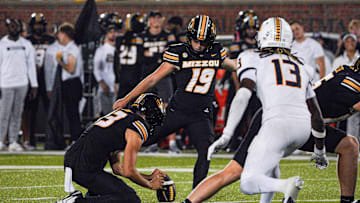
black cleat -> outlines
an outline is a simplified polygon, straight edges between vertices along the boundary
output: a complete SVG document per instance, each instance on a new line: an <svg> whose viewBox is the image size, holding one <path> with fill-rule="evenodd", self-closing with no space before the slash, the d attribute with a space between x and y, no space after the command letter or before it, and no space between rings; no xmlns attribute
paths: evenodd
<svg viewBox="0 0 360 203"><path fill-rule="evenodd" d="M73 192L69 194L69 195L62 199L57 201L56 203L75 203L76 199L80 199L78 198L82 199L83 197L81 192L77 190Z"/></svg>

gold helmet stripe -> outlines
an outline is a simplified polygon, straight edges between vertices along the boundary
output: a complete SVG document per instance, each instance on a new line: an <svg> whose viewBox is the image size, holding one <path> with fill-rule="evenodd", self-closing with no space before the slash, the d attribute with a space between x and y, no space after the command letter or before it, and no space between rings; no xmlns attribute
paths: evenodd
<svg viewBox="0 0 360 203"><path fill-rule="evenodd" d="M130 18L131 20L132 15L128 15L126 19L126 29L127 31L131 31Z"/></svg>
<svg viewBox="0 0 360 203"><path fill-rule="evenodd" d="M249 17L250 21L250 27L253 27L254 25L254 20L252 16Z"/></svg>
<svg viewBox="0 0 360 203"><path fill-rule="evenodd" d="M142 100L145 95L146 94L141 94L138 98L134 103L138 103Z"/></svg>
<svg viewBox="0 0 360 203"><path fill-rule="evenodd" d="M281 37L281 22L279 18L275 18L275 28L276 32L275 37L275 41L280 41Z"/></svg>
<svg viewBox="0 0 360 203"><path fill-rule="evenodd" d="M205 38L207 30L207 26L208 18L210 17L203 15L201 15L200 18L199 26L200 32L198 30L198 37L197 35L198 40L205 40Z"/></svg>
<svg viewBox="0 0 360 203"><path fill-rule="evenodd" d="M40 14L38 12L36 15L36 22L40 22Z"/></svg>

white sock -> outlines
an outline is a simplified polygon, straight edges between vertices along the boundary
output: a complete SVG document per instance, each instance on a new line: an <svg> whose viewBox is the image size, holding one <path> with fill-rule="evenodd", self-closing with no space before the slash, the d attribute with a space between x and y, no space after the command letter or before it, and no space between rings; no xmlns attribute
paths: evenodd
<svg viewBox="0 0 360 203"><path fill-rule="evenodd" d="M169 142L169 146L172 147L176 147L176 141L174 140L170 140Z"/></svg>

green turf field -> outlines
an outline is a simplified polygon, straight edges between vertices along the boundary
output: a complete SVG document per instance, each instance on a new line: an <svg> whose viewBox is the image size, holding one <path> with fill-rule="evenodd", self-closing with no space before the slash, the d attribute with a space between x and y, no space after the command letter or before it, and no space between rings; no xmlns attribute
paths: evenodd
<svg viewBox="0 0 360 203"><path fill-rule="evenodd" d="M63 156L49 155L0 155L0 202L53 202L67 195L63 189L63 184L64 174L62 166L63 162ZM290 160L283 160L280 165L281 169L281 177L285 178L296 175L301 176L305 181L304 187L298 197L298 202L339 202L340 192L336 174L336 161L331 161L328 169L323 171L314 168L312 163L305 160L300 161ZM177 203L183 201L190 192L192 184L192 169L195 162L195 158L185 157L175 157L171 158L170 157L138 157L137 168L146 173L150 173L155 167L167 171L171 178L175 181L177 190L176 199ZM238 181L222 190L208 201L211 202L255 202L259 199L259 195L251 196L247 196L241 193ZM136 190L143 202L157 202L155 192L138 186L127 180L125 180L128 184ZM224 168L230 159L217 158L212 160L210 168L210 174ZM358 179L356 199L360 199L360 182ZM277 193L274 198L274 202L281 202L282 195ZM85 194L85 189L75 184L76 189L80 189Z"/></svg>

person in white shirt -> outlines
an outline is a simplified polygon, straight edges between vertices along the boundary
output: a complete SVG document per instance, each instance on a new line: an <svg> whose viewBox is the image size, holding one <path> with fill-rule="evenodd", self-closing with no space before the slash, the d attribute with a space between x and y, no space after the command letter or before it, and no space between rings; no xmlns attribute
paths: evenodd
<svg viewBox="0 0 360 203"><path fill-rule="evenodd" d="M291 52L299 57L304 63L309 65L315 69L316 73L311 81L315 82L319 80L321 78L325 76L325 68L324 53L323 49L319 43L315 40L311 38L306 37L304 31L302 24L298 21L294 21L290 23L292 31L293 31L295 40L293 41L292 45Z"/></svg>
<svg viewBox="0 0 360 203"><path fill-rule="evenodd" d="M2 38L0 42L0 89L1 94L0 105L0 150L5 149L4 140L8 131L10 145L8 149L10 151L21 151L24 149L17 143L18 133L20 130L21 118L22 110L23 112L24 100L28 89L29 79L32 88L31 92L32 96L36 95L38 85L36 76L35 57L35 51L30 42L22 37L20 35L21 29L21 25L17 19L5 19L9 34Z"/></svg>
<svg viewBox="0 0 360 203"><path fill-rule="evenodd" d="M81 53L80 49L73 40L74 39L75 31L73 25L69 23L63 23L59 28L57 35L58 40L59 44L59 49L56 54L56 61L62 68L62 100L65 107L66 114L69 122L70 138L71 143L77 140L80 135L81 131L81 126L79 108L79 103L82 97L82 85L83 65Z"/></svg>
<svg viewBox="0 0 360 203"><path fill-rule="evenodd" d="M50 45L47 49L45 56L44 62L45 80L47 94L49 99L50 99L53 88L56 70L57 64L56 57L56 53L61 49L61 45L59 43L57 39L55 42Z"/></svg>
<svg viewBox="0 0 360 203"><path fill-rule="evenodd" d="M105 33L106 31L105 37L104 44L97 49L95 53L94 60L94 75L96 80L99 84L100 87L98 92L99 98L100 96L101 112L102 114L106 114L112 111L112 106L115 101L117 89L115 85L115 74L113 65L114 65L115 42L116 36L116 31L120 28L113 24L108 24Z"/></svg>
<svg viewBox="0 0 360 203"><path fill-rule="evenodd" d="M332 71L336 69L338 67L342 65L351 65L354 58L358 58L356 57L359 56L359 52L356 48L357 40L356 36L353 34L346 34L342 39L343 42L341 46L340 51L335 59L332 65Z"/></svg>

